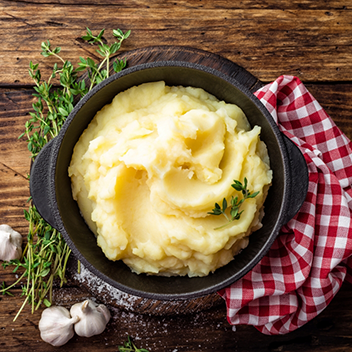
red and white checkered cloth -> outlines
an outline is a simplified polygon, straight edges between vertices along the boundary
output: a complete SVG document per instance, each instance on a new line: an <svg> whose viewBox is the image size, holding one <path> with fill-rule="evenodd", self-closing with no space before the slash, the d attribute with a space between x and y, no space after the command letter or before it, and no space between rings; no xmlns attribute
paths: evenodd
<svg viewBox="0 0 352 352"><path fill-rule="evenodd" d="M324 310L339 290L344 280L352 281L352 144L338 128L298 78L290 76L281 76L276 81L263 87L255 93L271 114L282 132L292 140L301 150L307 163L309 172L309 184L307 197L298 214L284 226L267 254L244 278L219 292L226 301L228 322L233 325L243 324L252 325L265 334L285 334L300 327L315 317Z"/></svg>

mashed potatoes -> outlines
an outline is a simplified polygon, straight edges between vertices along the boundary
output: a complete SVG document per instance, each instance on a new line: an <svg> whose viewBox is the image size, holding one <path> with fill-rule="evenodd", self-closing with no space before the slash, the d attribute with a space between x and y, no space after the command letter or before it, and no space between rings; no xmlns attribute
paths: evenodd
<svg viewBox="0 0 352 352"><path fill-rule="evenodd" d="M167 87L163 81L139 85L119 94L97 114L76 144L69 169L73 194L87 223L97 236L97 243L110 260L123 260L134 272L163 275L205 276L232 260L234 255L247 246L249 234L261 226L262 208L272 176L265 144L259 139L260 127L251 128L242 110L237 106L220 101L201 89L189 87ZM219 229L214 229L226 223L225 217L207 214L225 198L230 202L231 196L243 196L231 187L234 179L242 182L245 176L248 180L248 189L252 192L261 192L254 198L246 200L241 208L243 212L240 218Z"/></svg>

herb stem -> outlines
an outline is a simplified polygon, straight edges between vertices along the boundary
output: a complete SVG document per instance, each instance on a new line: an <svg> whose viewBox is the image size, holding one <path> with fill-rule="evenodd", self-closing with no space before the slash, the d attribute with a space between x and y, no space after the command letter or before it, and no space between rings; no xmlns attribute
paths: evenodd
<svg viewBox="0 0 352 352"><path fill-rule="evenodd" d="M26 304L29 299L30 296L27 296L20 308L13 320L13 322L15 322L20 314L24 308Z"/></svg>
<svg viewBox="0 0 352 352"><path fill-rule="evenodd" d="M19 284L22 279L26 276L26 272L24 272L15 282L5 288L1 289L0 292L0 293L4 293L18 284Z"/></svg>
<svg viewBox="0 0 352 352"><path fill-rule="evenodd" d="M59 55L54 51L56 50L51 50L49 45L48 49L48 53L49 53L57 58L64 64L65 64L65 60Z"/></svg>
<svg viewBox="0 0 352 352"><path fill-rule="evenodd" d="M108 55L106 59L106 76L109 77L109 73L110 61L109 59L110 55Z"/></svg>

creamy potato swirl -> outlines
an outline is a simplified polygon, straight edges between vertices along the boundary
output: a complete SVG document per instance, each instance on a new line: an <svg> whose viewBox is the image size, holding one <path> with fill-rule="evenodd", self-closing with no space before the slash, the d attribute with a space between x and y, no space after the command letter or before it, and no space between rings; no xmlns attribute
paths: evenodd
<svg viewBox="0 0 352 352"><path fill-rule="evenodd" d="M247 246L249 234L260 227L263 214L263 204L272 178L266 146L260 139L260 126L251 127L243 112L238 106L220 101L202 89L190 87L169 87L163 82L152 82L133 87L119 94L98 112L76 144L69 169L72 185L73 198L77 201L84 219L97 236L97 243L110 260L123 260L134 272L163 275L205 276L231 261L238 252ZM248 189L252 192L260 192L255 198L246 200L241 208L243 212L239 220L233 221L223 228L214 230L226 222L226 218L207 214L225 198L230 202L231 196L242 196L230 186L234 180L243 181L245 176L248 180Z"/></svg>

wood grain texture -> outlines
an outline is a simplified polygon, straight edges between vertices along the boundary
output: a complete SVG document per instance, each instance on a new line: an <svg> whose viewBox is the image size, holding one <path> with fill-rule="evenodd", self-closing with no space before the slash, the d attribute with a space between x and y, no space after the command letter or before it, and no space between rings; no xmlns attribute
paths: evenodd
<svg viewBox="0 0 352 352"><path fill-rule="evenodd" d="M123 47L123 51L154 45L185 45L210 51L223 56L239 64L260 79L267 82L273 80L280 74L294 74L306 82L317 81L352 81L352 59L351 49L352 37L351 6L333 4L322 2L305 2L301 7L298 1L291 4L287 1L258 3L254 1L242 2L235 5L228 1L215 2L207 1L173 1L159 2L133 1L128 3L123 1L101 1L97 2L80 0L75 2L63 1L0 1L0 28L7 37L0 49L2 68L0 72L0 82L5 86L14 84L21 86L31 84L27 70L29 60L42 63L44 77L49 74L49 69L54 60L43 60L39 53L41 41L48 39L55 45L63 47L63 56L73 62L77 62L80 56L95 55L94 48L80 39L84 32L84 28L89 26L94 32L106 27L106 40L112 40L111 29L118 27L123 30L132 29L132 34Z"/></svg>
<svg viewBox="0 0 352 352"><path fill-rule="evenodd" d="M293 74L302 79L310 91L345 134L352 139L351 113L352 109L352 5L352 1L280 0L247 0L241 1L213 0L176 0L172 1L122 0L0 0L0 27L2 36L0 54L0 223L7 223L22 233L25 241L28 227L23 215L29 193L27 175L31 167L25 139L16 139L22 132L33 102L31 81L28 75L28 61L39 62L43 77L48 77L55 59L44 59L40 54L40 43L48 38L54 46L61 46L63 56L75 63L80 57L95 56L95 48L82 41L86 26L97 32L106 27L105 40L112 41L111 28L132 29L131 37L123 44L122 53L157 45L180 45L208 51L226 58L243 67L263 82L270 82L282 74ZM224 303L190 314L159 315L143 314L128 307L117 307L115 303L108 306L113 316L106 330L102 335L87 339L75 336L67 345L59 350L96 351L101 350L114 351L131 334L138 346L148 348L152 351L196 352L207 351L274 351L327 351L338 352L352 350L352 285L345 284L325 311L297 331L283 336L265 336L250 326L240 326L235 333L226 320ZM41 309L32 314L27 306L16 323L11 321L23 302L20 283L13 291L14 297L0 295L0 350L17 351L53 351L57 349L41 341L38 328ZM105 299L76 280L71 272L68 283L62 288L54 290L54 303L68 307L87 298L94 298L99 302ZM9 268L5 270L0 267L0 282L13 283L16 277Z"/></svg>
<svg viewBox="0 0 352 352"><path fill-rule="evenodd" d="M23 211L26 207L26 202L29 196L29 191L27 175L29 173L30 157L25 139L18 141L18 136L23 132L25 122L28 118L28 111L30 111L32 98L32 91L17 90L15 91L1 89L0 92L0 188L0 223L14 224L20 233L27 234L27 224L23 217Z"/></svg>
<svg viewBox="0 0 352 352"><path fill-rule="evenodd" d="M197 0L176 0L172 1L158 0L151 1L145 0L131 0L127 2L123 0L76 0L74 4L79 4L83 6L88 5L101 6L105 7L108 6L120 8L172 8L175 6L188 9L203 8L216 10L217 9L244 9L248 10L253 9L288 9L292 10L317 9L326 9L326 8L339 10L348 8L350 4L347 2L342 3L338 0L328 1L305 0L307 1L294 0L289 2L284 1L270 0L259 1L251 0L244 0L239 2L235 2L226 0L209 1ZM18 4L18 6L25 6L25 4L48 5L73 5L72 0L11 0L12 3Z"/></svg>

